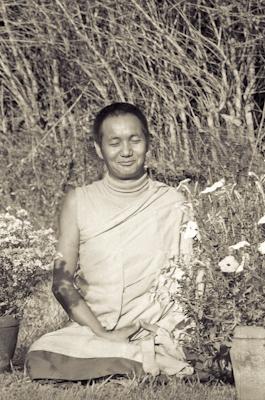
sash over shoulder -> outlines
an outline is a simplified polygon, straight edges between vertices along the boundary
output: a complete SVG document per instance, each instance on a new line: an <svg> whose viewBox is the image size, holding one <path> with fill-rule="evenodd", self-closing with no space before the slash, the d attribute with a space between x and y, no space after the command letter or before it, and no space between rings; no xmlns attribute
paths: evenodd
<svg viewBox="0 0 265 400"><path fill-rule="evenodd" d="M89 328L80 326L76 323L57 331L46 334L32 345L30 352L42 351L60 354L65 356L91 359L97 357L119 357L142 363L144 370L155 374L158 370L171 374L192 374L192 369L186 362L181 350L175 350L168 333L174 324L175 317L170 317L171 304L163 305L153 299L151 292L152 286L170 257L179 255L190 257L192 250L192 240L183 238L182 229L189 217L184 206L185 197L174 188L150 179L145 175L137 182L135 187L117 188L108 176L90 185L76 189L77 207L77 219L80 232L79 261L80 267L76 275L75 285L86 302L103 326L108 330L118 329L131 325L141 319L161 327L157 337L150 336L148 332L143 330L136 334L132 341L118 345L96 337ZM181 320L182 316L180 311L176 320Z"/></svg>

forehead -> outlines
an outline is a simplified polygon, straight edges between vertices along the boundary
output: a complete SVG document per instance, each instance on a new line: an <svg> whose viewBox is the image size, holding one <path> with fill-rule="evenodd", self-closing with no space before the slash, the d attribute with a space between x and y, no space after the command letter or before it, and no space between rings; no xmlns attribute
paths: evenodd
<svg viewBox="0 0 265 400"><path fill-rule="evenodd" d="M143 131L143 127L141 122L138 117L129 113L117 115L107 117L103 122L101 127L102 135L105 136L118 136L127 134L131 135L136 134L140 135L144 135Z"/></svg>

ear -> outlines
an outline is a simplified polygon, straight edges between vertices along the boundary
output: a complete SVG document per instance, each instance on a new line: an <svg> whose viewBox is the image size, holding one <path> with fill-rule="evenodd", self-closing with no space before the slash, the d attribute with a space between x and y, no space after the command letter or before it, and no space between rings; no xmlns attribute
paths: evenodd
<svg viewBox="0 0 265 400"><path fill-rule="evenodd" d="M145 155L145 165L148 165L150 162L151 158L151 154L150 150L147 150L146 154Z"/></svg>
<svg viewBox="0 0 265 400"><path fill-rule="evenodd" d="M97 154L99 158L103 160L104 158L100 147L99 144L94 141L94 146Z"/></svg>

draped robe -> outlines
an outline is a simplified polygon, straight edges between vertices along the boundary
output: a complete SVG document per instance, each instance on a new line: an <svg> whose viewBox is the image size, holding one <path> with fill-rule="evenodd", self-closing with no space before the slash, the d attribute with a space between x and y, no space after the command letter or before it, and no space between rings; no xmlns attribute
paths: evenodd
<svg viewBox="0 0 265 400"><path fill-rule="evenodd" d="M170 333L178 323L185 319L180 309L175 309L170 301L166 304L156 301L152 295L152 289L168 259L173 256L181 256L185 263L191 255L191 240L183 238L182 232L187 219L183 195L174 188L162 183L152 180L145 175L138 180L129 183L117 182L108 175L101 180L89 185L75 189L77 202L76 216L80 233L80 242L79 255L80 267L76 275L75 284L81 295L106 330L120 329L142 320L159 327L157 335L142 329L131 338L129 342L111 342L96 336L90 328L72 321L64 328L44 335L31 345L27 358L26 365L31 379L66 379L71 380L88 379L112 374L144 371L156 375L160 373L188 375L193 372L186 360L182 349L172 342Z"/></svg>

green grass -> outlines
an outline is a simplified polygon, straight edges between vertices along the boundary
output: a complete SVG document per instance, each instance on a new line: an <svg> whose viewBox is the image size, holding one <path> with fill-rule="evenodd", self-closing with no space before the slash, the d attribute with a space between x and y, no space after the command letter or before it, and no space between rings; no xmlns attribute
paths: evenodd
<svg viewBox="0 0 265 400"><path fill-rule="evenodd" d="M113 399L118 400L124 399L129 400L153 400L151 399L160 400L164 399L171 400L220 400L235 400L235 391L234 387L226 385L210 385L195 383L184 383L174 378L170 378L160 382L156 380L150 380L142 379L141 381L134 379L119 378L110 380L106 379L96 383L85 385L79 383L67 384L59 386L55 386L55 384L40 384L35 382L31 382L29 378L24 376L22 372L18 371L11 373L7 373L0 375L0 400L27 400L31 399L46 400L91 400Z"/></svg>

